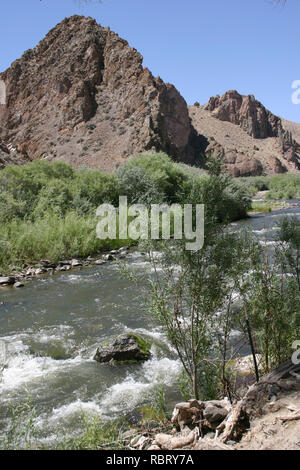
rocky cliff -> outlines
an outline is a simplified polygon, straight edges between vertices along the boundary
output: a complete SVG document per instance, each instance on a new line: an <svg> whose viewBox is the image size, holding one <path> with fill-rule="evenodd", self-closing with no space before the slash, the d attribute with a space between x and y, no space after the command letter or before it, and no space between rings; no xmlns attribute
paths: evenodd
<svg viewBox="0 0 300 470"><path fill-rule="evenodd" d="M206 153L223 154L227 168L234 176L246 176L273 173L296 172L300 170L300 144L293 137L296 129L298 130L297 124L289 123L276 116L269 111L251 95L247 96L240 95L237 91L231 90L220 96L212 97L205 106L190 106L190 113L195 129L207 138L208 144L206 148Z"/></svg>
<svg viewBox="0 0 300 470"><path fill-rule="evenodd" d="M165 151L176 159L189 163L194 163L200 140L191 124L186 103L174 86L165 83L159 78L154 78L150 71L142 65L142 56L126 42L108 28L103 28L91 18L74 16L64 20L48 33L46 37L32 50L26 51L20 59L15 61L8 70L0 74L0 78L6 89L6 103L0 105L0 137L6 142L11 142L24 157L31 160L36 158L61 159L77 167L84 166L113 170L130 156L145 150Z"/></svg>

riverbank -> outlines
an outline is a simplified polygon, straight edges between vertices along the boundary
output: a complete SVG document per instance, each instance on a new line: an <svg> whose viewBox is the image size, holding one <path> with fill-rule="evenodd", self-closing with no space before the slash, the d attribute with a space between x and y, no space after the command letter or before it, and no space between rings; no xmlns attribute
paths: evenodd
<svg viewBox="0 0 300 470"><path fill-rule="evenodd" d="M254 215L262 213L275 212L291 208L296 207L300 204L298 203L291 202L285 201L271 201L267 202L263 200L254 200L253 199L251 208L248 212L248 215Z"/></svg>
<svg viewBox="0 0 300 470"><path fill-rule="evenodd" d="M14 271L9 274L4 276L0 276L0 288L8 287L19 288L24 287L25 283L38 277L47 276L52 276L56 273L63 272L68 272L74 269L80 269L84 267L105 265L106 263L120 259L124 259L134 245L129 246L127 245L117 249L110 249L93 256L90 255L86 258L82 259L60 260L62 261L55 262L48 260L40 260L39 262L28 265L22 270Z"/></svg>
<svg viewBox="0 0 300 470"><path fill-rule="evenodd" d="M5 276L45 259L57 263L63 259L85 259L102 251L120 248L131 243L128 239L103 240L96 237L96 228L100 219L97 215L97 208L103 204L109 204L118 210L120 197L126 195L128 205L139 203L149 206L149 204L205 204L218 220L236 220L246 216L250 201L248 194L230 179L212 169L211 175L188 171L187 166L176 164L164 153L143 154L132 158L114 174L105 174L98 170L80 169L76 170L70 166L61 162L36 161L22 166L9 166L0 171L0 273Z"/></svg>
<svg viewBox="0 0 300 470"><path fill-rule="evenodd" d="M68 272L73 269L77 269L94 265L102 265L108 262L123 258L128 253L130 248L136 247L136 242L130 240L126 240L126 245L120 240L116 240L113 245L120 246L119 248L108 248L109 241L104 242L105 248L97 253L93 252L85 257L81 257L69 259L65 259L58 261L41 259L38 261L30 263L25 263L24 269L18 269L8 270L0 272L0 288L7 287L12 287L19 288L24 287L24 283L28 282L38 277L48 275L52 276L56 273L63 272ZM265 202L264 197L268 191L257 193L255 199L252 200L252 209L248 211L248 217L271 212L276 213L280 211L299 207L300 202L275 201ZM244 217L239 220L245 220Z"/></svg>

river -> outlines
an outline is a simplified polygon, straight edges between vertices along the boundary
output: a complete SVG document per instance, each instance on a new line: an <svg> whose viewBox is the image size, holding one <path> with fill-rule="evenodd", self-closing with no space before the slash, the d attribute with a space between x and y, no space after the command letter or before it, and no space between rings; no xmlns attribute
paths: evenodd
<svg viewBox="0 0 300 470"><path fill-rule="evenodd" d="M49 443L57 438L58 430L64 437L72 435L79 429L82 412L94 412L105 418L123 415L152 400L154 392L158 385L163 384L168 402L172 403L181 398L176 385L181 368L175 353L160 329L143 308L145 300L143 291L129 280L121 276L117 265L113 263L100 266L94 266L34 279L22 289L2 288L0 292L0 342L3 366L0 370L0 435L5 431L12 408L29 400L36 411L35 424L41 439ZM125 365L99 364L92 359L98 346L128 331L139 333L152 341L152 359L141 364ZM247 228L256 234L262 242L273 245L277 222L283 216L295 215L300 218L300 203L298 206L275 212L258 215L232 224L233 229ZM151 267L142 253L135 251L129 254L125 261L140 274Z"/></svg>

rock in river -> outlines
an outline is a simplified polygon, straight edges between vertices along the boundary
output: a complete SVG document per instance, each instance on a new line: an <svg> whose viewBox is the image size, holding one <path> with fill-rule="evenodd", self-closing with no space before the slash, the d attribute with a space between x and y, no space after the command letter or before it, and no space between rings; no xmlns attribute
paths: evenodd
<svg viewBox="0 0 300 470"><path fill-rule="evenodd" d="M150 358L150 344L142 338L132 333L130 334L123 335L117 338L111 343L97 349L94 359L99 362L104 363L114 360L119 362L124 361L142 361L146 360Z"/></svg>

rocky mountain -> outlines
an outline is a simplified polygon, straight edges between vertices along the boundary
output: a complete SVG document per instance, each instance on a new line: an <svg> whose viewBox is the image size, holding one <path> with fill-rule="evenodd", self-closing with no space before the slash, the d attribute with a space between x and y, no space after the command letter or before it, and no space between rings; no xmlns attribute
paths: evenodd
<svg viewBox="0 0 300 470"><path fill-rule="evenodd" d="M269 111L251 95L247 96L240 95L237 91L231 90L220 96L212 97L206 105L190 106L190 114L194 128L207 139L206 153L223 154L227 169L235 176L244 176L290 172L296 172L300 170L300 125L283 120ZM298 140L294 140L294 135Z"/></svg>
<svg viewBox="0 0 300 470"><path fill-rule="evenodd" d="M10 142L28 159L42 158L63 160L77 167L82 166L100 168L111 171L121 164L130 156L144 150L164 151L181 161L194 163L201 140L191 125L186 102L174 87L153 76L142 64L142 56L126 42L108 28L104 28L91 18L74 16L64 20L48 33L46 37L34 49L26 51L20 59L15 61L8 70L0 74L0 79L6 88L6 103L0 106L0 137L6 142Z"/></svg>
<svg viewBox="0 0 300 470"><path fill-rule="evenodd" d="M15 162L21 163L39 158L51 160L59 159L78 167L83 166L112 171L133 155L142 151L164 151L177 160L191 164L201 164L203 153L223 154L227 168L235 176L259 175L269 173L297 172L300 168L300 125L282 120L267 110L252 96L243 96L235 91L229 91L223 95L211 98L207 105L189 107L175 87L153 76L149 70L142 65L142 56L115 33L101 26L92 18L74 16L64 20L49 32L45 38L33 49L27 51L4 72L0 74L0 166Z"/></svg>

